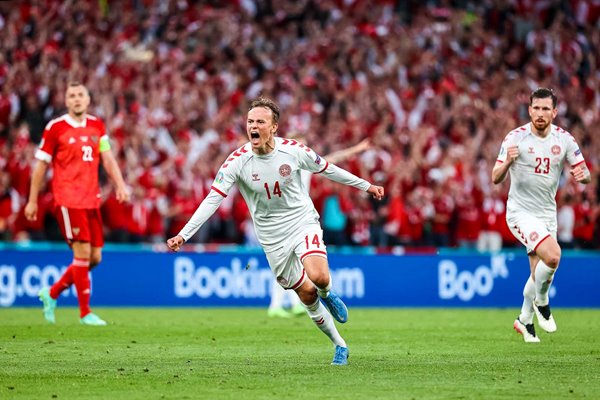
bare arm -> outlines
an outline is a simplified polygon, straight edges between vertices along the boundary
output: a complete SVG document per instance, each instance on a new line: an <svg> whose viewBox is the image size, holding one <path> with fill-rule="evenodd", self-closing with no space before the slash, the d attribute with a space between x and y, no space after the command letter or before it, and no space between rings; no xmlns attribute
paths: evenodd
<svg viewBox="0 0 600 400"><path fill-rule="evenodd" d="M494 184L498 184L504 181L508 173L510 167L517 158L519 153L518 146L514 145L509 147L507 151L508 152L507 157L505 162L497 161L492 171L492 180Z"/></svg>
<svg viewBox="0 0 600 400"><path fill-rule="evenodd" d="M578 183L587 184L591 182L591 175L585 163L586 162L584 162L580 164L571 169L570 173Z"/></svg>
<svg viewBox="0 0 600 400"><path fill-rule="evenodd" d="M130 194L127 188L116 160L111 150L108 150L101 153L102 160L103 166L109 176L115 185L117 201L121 202L130 200Z"/></svg>
<svg viewBox="0 0 600 400"><path fill-rule="evenodd" d="M29 198L24 211L25 216L27 220L32 221L37 220L38 202L38 198L40 189L48 167L48 163L44 161L38 160L36 164L32 173L30 188Z"/></svg>

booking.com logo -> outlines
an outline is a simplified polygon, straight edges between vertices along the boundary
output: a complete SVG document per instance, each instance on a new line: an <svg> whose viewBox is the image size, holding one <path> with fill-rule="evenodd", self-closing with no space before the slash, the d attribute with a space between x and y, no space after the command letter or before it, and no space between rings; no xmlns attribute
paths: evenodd
<svg viewBox="0 0 600 400"><path fill-rule="evenodd" d="M30 265L24 268L19 276L17 267L13 265L8 265L4 264L0 266L0 306L7 307L12 306L16 299L23 296L36 298L41 287L47 287L51 286L53 282L57 281L67 268L64 266L58 267L54 265L47 265L42 267L37 265ZM65 296L74 295L75 289L73 286L72 290L65 290L62 295Z"/></svg>
<svg viewBox="0 0 600 400"><path fill-rule="evenodd" d="M257 258L249 258L246 268L240 258L234 257L230 260L230 265L211 268L203 265L197 266L192 258L184 256L177 256L174 261L174 292L176 297L185 298L196 296L202 298L207 298L214 296L222 299L231 298L264 298L270 295L271 285L273 274L270 269L260 266ZM330 272L334 283L334 289L342 296L348 298L363 298L365 294L365 281L363 271L357 268L339 268Z"/></svg>
<svg viewBox="0 0 600 400"><path fill-rule="evenodd" d="M438 268L439 297L444 300L452 299L456 297L463 301L469 301L476 295L484 297L490 294L494 286L494 282L495 278L508 278L509 274L506 264L506 255L501 254L491 256L491 266L480 265L473 272L465 270L459 272L457 264L451 260L440 260Z"/></svg>

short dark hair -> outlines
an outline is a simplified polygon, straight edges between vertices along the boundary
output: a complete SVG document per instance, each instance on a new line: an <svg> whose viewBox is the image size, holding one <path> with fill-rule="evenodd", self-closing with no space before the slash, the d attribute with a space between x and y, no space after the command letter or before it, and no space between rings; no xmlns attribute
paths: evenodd
<svg viewBox="0 0 600 400"><path fill-rule="evenodd" d="M267 108L271 110L273 115L273 123L278 124L280 113L280 109L278 105L272 100L268 98L262 96L252 101L248 110L249 111L257 107L262 107Z"/></svg>
<svg viewBox="0 0 600 400"><path fill-rule="evenodd" d="M530 103L528 104L532 105L533 99L536 98L542 99L543 98L552 98L553 108L556 108L557 104L557 97L553 90L553 89L541 87L533 91L530 96Z"/></svg>

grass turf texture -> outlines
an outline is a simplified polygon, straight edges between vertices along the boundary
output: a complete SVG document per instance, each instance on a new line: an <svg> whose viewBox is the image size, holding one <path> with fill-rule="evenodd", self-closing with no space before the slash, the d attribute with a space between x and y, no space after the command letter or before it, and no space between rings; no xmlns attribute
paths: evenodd
<svg viewBox="0 0 600 400"><path fill-rule="evenodd" d="M350 322L339 329L350 345L350 365L346 367L329 366L334 351L328 340L306 316L293 319L268 319L265 309L165 308L154 309L96 308L96 312L111 324L106 327L80 326L76 308L58 308L56 325L45 325L40 308L0 309L0 399L248 399L291 398L364 399L490 399L500 398L553 399L600 398L600 310L555 309L554 313L559 330L551 335L539 331L541 344L527 344L511 329L518 310L475 309L350 309Z"/></svg>

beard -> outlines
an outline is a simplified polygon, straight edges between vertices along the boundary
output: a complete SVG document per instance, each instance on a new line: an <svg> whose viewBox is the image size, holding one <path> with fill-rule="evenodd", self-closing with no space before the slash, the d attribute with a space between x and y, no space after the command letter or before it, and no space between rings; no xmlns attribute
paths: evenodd
<svg viewBox="0 0 600 400"><path fill-rule="evenodd" d="M545 121L541 121L535 120L537 121L533 121L533 125L537 131L538 130L539 132L543 132L550 124L551 123L544 120Z"/></svg>

